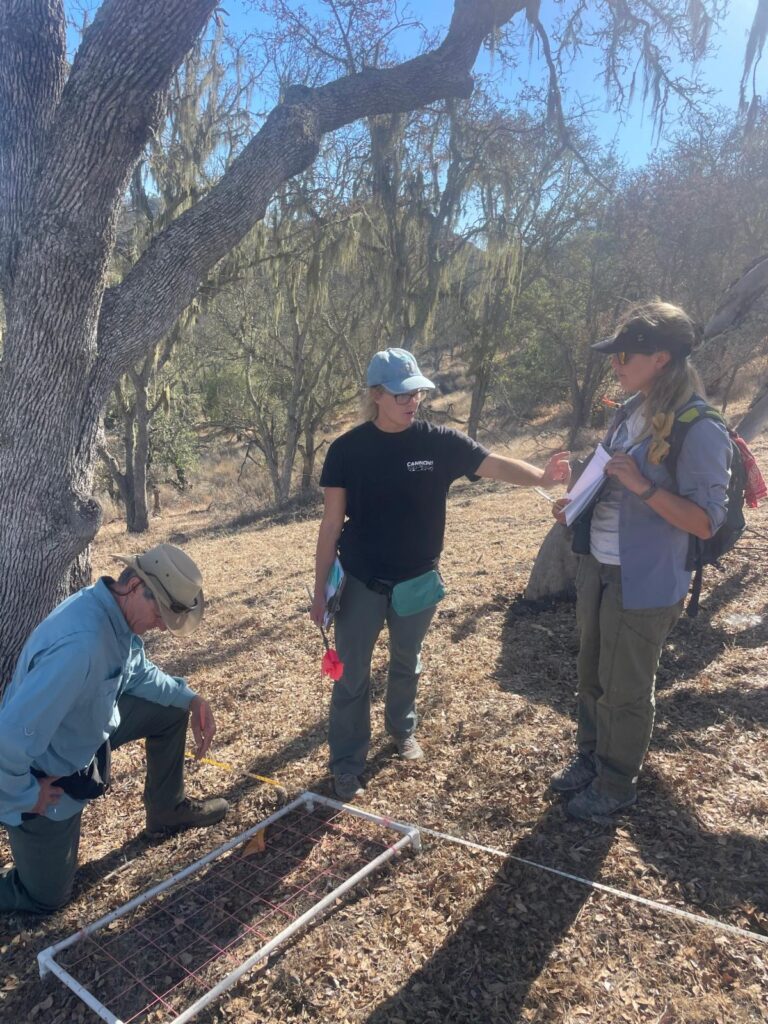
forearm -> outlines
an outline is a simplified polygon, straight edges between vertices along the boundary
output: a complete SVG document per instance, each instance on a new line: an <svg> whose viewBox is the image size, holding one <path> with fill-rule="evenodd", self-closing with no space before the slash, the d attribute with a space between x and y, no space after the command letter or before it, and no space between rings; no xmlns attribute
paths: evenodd
<svg viewBox="0 0 768 1024"><path fill-rule="evenodd" d="M142 652L141 657L134 660L129 678L126 682L124 690L125 694L165 706L173 706L186 709L195 696L195 691L190 688L184 678L171 676L153 663Z"/></svg>
<svg viewBox="0 0 768 1024"><path fill-rule="evenodd" d="M648 506L666 521L676 527L701 539L706 539L712 536L712 529L708 513L694 502L674 494L666 489L658 488L647 501Z"/></svg>
<svg viewBox="0 0 768 1024"><path fill-rule="evenodd" d="M477 475L483 478L492 479L520 486L533 486L542 483L544 476L544 470L524 461L498 455L488 455L477 471Z"/></svg>

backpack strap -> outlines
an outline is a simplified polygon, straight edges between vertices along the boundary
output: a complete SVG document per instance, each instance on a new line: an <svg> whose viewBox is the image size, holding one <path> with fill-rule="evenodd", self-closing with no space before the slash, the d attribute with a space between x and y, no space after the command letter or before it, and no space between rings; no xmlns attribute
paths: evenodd
<svg viewBox="0 0 768 1024"><path fill-rule="evenodd" d="M696 565L690 595L686 609L686 617L693 618L697 617L699 609L699 603L702 586L703 568L703 564L699 558ZM696 541L697 537L692 539Z"/></svg>
<svg viewBox="0 0 768 1024"><path fill-rule="evenodd" d="M711 406L706 403L695 394L692 399L697 403L690 405L675 417L669 441L671 449L664 460L664 464L677 485L677 465L684 442L688 432L695 423L703 419L715 420L727 428L725 421L721 415Z"/></svg>
<svg viewBox="0 0 768 1024"><path fill-rule="evenodd" d="M691 404L675 417L669 441L670 449L663 462L677 487L677 464L687 434L693 425L703 419L715 420L727 427L724 419L716 410L697 395L693 395L692 401L696 404ZM685 568L694 572L690 596L686 609L687 616L693 618L697 617L702 586L703 567L701 542L694 534L689 534L688 551Z"/></svg>

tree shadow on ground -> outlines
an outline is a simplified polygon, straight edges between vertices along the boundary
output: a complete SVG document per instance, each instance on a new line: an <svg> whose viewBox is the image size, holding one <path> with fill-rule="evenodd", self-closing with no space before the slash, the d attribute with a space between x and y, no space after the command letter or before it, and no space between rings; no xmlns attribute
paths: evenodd
<svg viewBox="0 0 768 1024"><path fill-rule="evenodd" d="M754 912L764 915L768 913L768 893L764 884L768 873L768 837L760 839L737 830L713 833L679 798L672 784L647 764L641 780L639 809L627 817L628 827L644 861L653 866L665 883L665 889L675 890L681 898L701 912L714 917L741 915L747 918L743 925L768 935L768 918L752 918Z"/></svg>
<svg viewBox="0 0 768 1024"><path fill-rule="evenodd" d="M561 601L528 603L519 595L509 603L502 629L501 651L494 674L502 690L515 693L567 713L577 686L576 661L579 644L573 601ZM757 649L768 643L768 621L763 620L736 632L715 621L730 602L734 601L755 572L748 565L717 583L701 605L698 616L693 619L684 614L673 629L663 648L657 678L657 692L698 676L728 648Z"/></svg>
<svg viewBox="0 0 768 1024"><path fill-rule="evenodd" d="M390 1024L394 1019L412 1024L430 1021L447 1021L458 1024L517 1020L530 988L573 925L592 890L507 859L501 864L489 889L462 919L458 928L397 993L379 1005L367 1019L365 1024ZM516 843L510 854L537 861L566 826L560 805L552 805L531 833ZM603 830L588 837L581 847L580 874L590 879L596 878L613 842L613 831Z"/></svg>
<svg viewBox="0 0 768 1024"><path fill-rule="evenodd" d="M659 700L659 707L664 719L657 724L653 742L657 749L674 749L679 747L679 738L684 736L687 744L705 751L707 744L706 738L699 740L695 734L713 725L735 719L740 729L746 732L762 727L768 727L768 689L733 686L716 690L704 690L691 686L668 688Z"/></svg>
<svg viewBox="0 0 768 1024"><path fill-rule="evenodd" d="M244 512L222 522L206 525L193 530L183 531L169 534L168 541L175 544L185 544L198 539L215 539L246 528L261 530L268 529L274 526L288 525L295 522L318 517L321 509L321 499L317 493L312 492L307 495L300 495L293 499L283 509L278 509L273 506Z"/></svg>

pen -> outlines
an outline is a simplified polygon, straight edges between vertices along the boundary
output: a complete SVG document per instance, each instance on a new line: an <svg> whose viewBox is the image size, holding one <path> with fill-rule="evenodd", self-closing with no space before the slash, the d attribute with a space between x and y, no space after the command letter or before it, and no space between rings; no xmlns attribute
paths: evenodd
<svg viewBox="0 0 768 1024"><path fill-rule="evenodd" d="M534 487L533 490L538 494L545 499L550 502L555 502L556 498L543 489L538 487Z"/></svg>

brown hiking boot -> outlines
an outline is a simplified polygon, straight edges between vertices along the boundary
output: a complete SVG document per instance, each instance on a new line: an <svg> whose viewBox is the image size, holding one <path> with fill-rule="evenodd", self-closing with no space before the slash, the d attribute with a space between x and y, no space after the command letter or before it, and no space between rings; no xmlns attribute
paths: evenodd
<svg viewBox="0 0 768 1024"><path fill-rule="evenodd" d="M192 827L205 827L215 824L223 819L229 808L228 802L222 798L212 798L200 800L186 797L173 808L164 810L147 808L146 834L150 836L162 836Z"/></svg>

